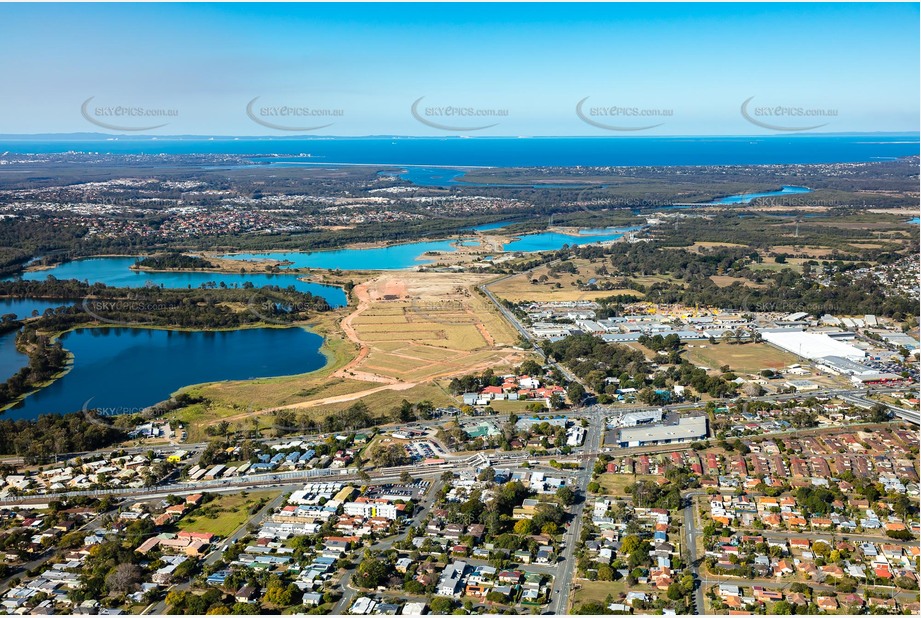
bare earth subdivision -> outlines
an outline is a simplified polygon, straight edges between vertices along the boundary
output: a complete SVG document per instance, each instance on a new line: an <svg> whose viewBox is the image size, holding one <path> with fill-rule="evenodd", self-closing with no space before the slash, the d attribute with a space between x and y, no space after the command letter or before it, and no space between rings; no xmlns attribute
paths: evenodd
<svg viewBox="0 0 921 618"><path fill-rule="evenodd" d="M521 361L522 351L514 349L516 335L485 298L474 291L475 285L491 278L467 274L415 273L383 274L353 290L359 307L342 321L343 332L361 348L358 357L337 372L335 376L404 386L501 365L511 365Z"/></svg>

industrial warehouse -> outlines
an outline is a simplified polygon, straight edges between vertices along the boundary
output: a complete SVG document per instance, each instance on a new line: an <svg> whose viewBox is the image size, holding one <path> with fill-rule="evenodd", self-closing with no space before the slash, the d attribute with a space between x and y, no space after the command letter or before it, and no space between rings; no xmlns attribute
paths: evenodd
<svg viewBox="0 0 921 618"><path fill-rule="evenodd" d="M677 424L659 425L642 425L631 427L625 427L620 430L619 445L623 447L633 447L650 445L679 443L699 440L705 438L707 434L707 418L703 416L695 416L691 417L679 417Z"/></svg>

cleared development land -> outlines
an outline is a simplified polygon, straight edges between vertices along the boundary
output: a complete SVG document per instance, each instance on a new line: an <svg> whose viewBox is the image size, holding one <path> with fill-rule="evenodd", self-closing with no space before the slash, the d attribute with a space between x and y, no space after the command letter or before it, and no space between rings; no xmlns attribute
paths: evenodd
<svg viewBox="0 0 921 618"><path fill-rule="evenodd" d="M356 288L360 305L344 325L345 331L365 349L355 364L343 371L361 377L367 374L397 382L422 382L496 366L510 365L519 362L524 353L513 348L517 343L517 335L489 302L475 291L475 284L485 281L486 277L445 273L400 273L382 275Z"/></svg>
<svg viewBox="0 0 921 618"><path fill-rule="evenodd" d="M497 296L510 302L537 301L551 302L558 301L590 300L621 294L634 294L638 299L643 297L642 293L628 289L617 289L593 291L581 289L593 279L604 280L605 276L596 272L605 266L601 261L592 263L582 258L568 261L574 268L574 272L561 271L552 264L542 266L530 271L502 280L490 285L490 290Z"/></svg>
<svg viewBox="0 0 921 618"><path fill-rule="evenodd" d="M219 382L188 387L181 391L204 400L186 407L172 415L189 426L189 439L201 439L206 427L220 421L247 428L269 428L272 423L272 412L279 410L302 410L317 422L362 400L377 416L385 416L405 398L414 401L427 400L438 406L457 402L440 385L444 379L493 367L510 367L522 363L528 352L515 348L519 337L492 304L476 291L476 285L490 279L482 274L402 272L394 273L370 273L371 279L357 285L352 292L358 304L319 316L311 328L325 337L324 352L330 360L326 367L308 374L242 381Z"/></svg>

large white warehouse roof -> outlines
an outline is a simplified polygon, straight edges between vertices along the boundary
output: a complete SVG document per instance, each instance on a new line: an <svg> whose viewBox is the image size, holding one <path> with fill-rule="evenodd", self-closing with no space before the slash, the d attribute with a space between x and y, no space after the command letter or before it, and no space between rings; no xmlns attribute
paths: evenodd
<svg viewBox="0 0 921 618"><path fill-rule="evenodd" d="M823 333L812 333L797 331L791 332L762 332L763 339L785 350L805 358L812 360L830 356L844 357L850 360L862 360L865 356L865 352L851 345L832 338Z"/></svg>

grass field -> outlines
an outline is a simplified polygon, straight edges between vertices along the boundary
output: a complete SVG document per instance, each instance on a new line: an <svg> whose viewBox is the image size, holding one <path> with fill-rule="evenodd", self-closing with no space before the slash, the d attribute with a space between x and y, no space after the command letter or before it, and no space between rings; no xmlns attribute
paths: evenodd
<svg viewBox="0 0 921 618"><path fill-rule="evenodd" d="M744 278L739 278L722 275L713 275L709 277L718 287L727 287L735 283L741 283L744 287L757 288L764 288L768 287L767 284L759 284Z"/></svg>
<svg viewBox="0 0 921 618"><path fill-rule="evenodd" d="M809 246L777 245L770 248L772 252L792 254L802 254L817 258L823 258L833 254L833 249L829 247ZM764 258L767 260L771 260L771 258Z"/></svg>
<svg viewBox="0 0 921 618"><path fill-rule="evenodd" d="M622 497L627 495L624 490L627 486L635 483L640 480L656 481L658 477L654 475L644 475L611 473L606 473L599 476L597 480L605 491L605 495L616 497Z"/></svg>
<svg viewBox="0 0 921 618"><path fill-rule="evenodd" d="M341 319L343 312L320 315L312 326L312 330L324 336L324 344L321 351L327 356L328 362L326 366L316 371L304 374L251 380L225 381L185 387L179 391L207 399L205 403L194 404L169 414L169 418L183 422L187 427L189 441L195 441L204 438L204 428L220 420L230 419L231 424L249 427L250 417L257 417L260 410L315 400L348 395L369 389L376 385L361 380L344 377L333 377L334 372L357 356L357 350L354 344L346 339L336 324ZM310 412L320 419L329 412L324 409L318 408ZM263 419L260 424L267 425L268 421Z"/></svg>
<svg viewBox="0 0 921 618"><path fill-rule="evenodd" d="M436 384L432 383L422 383L405 390L384 390L362 397L361 401L368 405L372 414L379 417L386 417L389 421L389 416L393 410L399 406L403 399L413 402L430 401L436 406L456 405L457 401L446 391ZM353 405L353 401L325 405L321 408L310 409L310 413L324 416L344 410Z"/></svg>
<svg viewBox="0 0 921 618"><path fill-rule="evenodd" d="M753 263L749 265L749 268L754 271L763 270L776 272L788 268L796 272L802 272L802 264L809 260L802 258L787 258L786 263L776 263L772 257L765 257L764 261L760 263Z"/></svg>
<svg viewBox="0 0 921 618"><path fill-rule="evenodd" d="M527 407L529 403L533 403L533 401L521 400L515 401L501 400L491 401L490 405L495 411L502 413L514 413L527 412Z"/></svg>
<svg viewBox="0 0 921 618"><path fill-rule="evenodd" d="M705 366L715 370L727 364L733 371L752 374L757 373L764 369L779 369L798 362L797 357L791 354L778 349L766 343L749 343L738 345L725 343L701 344L707 347L701 348L696 345L686 350L685 357L688 361L696 366Z"/></svg>
<svg viewBox="0 0 921 618"><path fill-rule="evenodd" d="M279 495L278 491L260 491L248 493L245 497L242 493L228 494L222 494L206 504L202 505L184 517L176 524L180 531L210 533L226 538L247 521L250 516L250 509L259 503L260 499L264 498L270 500Z"/></svg>
<svg viewBox="0 0 921 618"><path fill-rule="evenodd" d="M586 291L581 289L578 281L587 282L591 279L605 279L595 271L603 266L601 262L593 263L583 259L569 261L576 267L577 273L562 272L557 274L551 274L551 267L542 266L530 272L511 277L490 286L490 290L497 296L511 302L534 301L557 301L590 300L621 294L632 294L641 299L642 294L633 290L625 289L618 289L602 291Z"/></svg>
<svg viewBox="0 0 921 618"><path fill-rule="evenodd" d="M376 273L366 285L360 311L353 306L318 316L311 329L324 336L323 352L329 360L324 368L305 374L253 380L219 382L185 387L180 391L205 400L171 413L170 417L187 425L189 441L204 439L206 427L220 421L228 421L232 428L271 428L273 408L288 407L319 420L361 401L383 419L405 398L411 401L431 400L436 406L457 403L437 382L444 378L494 368L510 368L521 363L528 354L513 347L518 343L517 333L475 289L477 283L488 280L489 276L449 273ZM344 331L346 315L352 321L351 330Z"/></svg>
<svg viewBox="0 0 921 618"><path fill-rule="evenodd" d="M611 595L616 603L619 599L621 594L627 594L626 581L623 579L614 582L606 581L592 581L584 579L577 579L573 581L577 587L570 598L570 602L573 607L590 602L596 602L603 603L608 596Z"/></svg>
<svg viewBox="0 0 921 618"><path fill-rule="evenodd" d="M695 253L703 253L708 250L719 248L732 248L745 247L746 245L736 243L703 241L698 241L687 247L663 247L663 249L683 249Z"/></svg>
<svg viewBox="0 0 921 618"><path fill-rule="evenodd" d="M644 354L645 357L649 360L654 360L659 358L657 353L650 349L637 342L628 342L623 344Z"/></svg>

